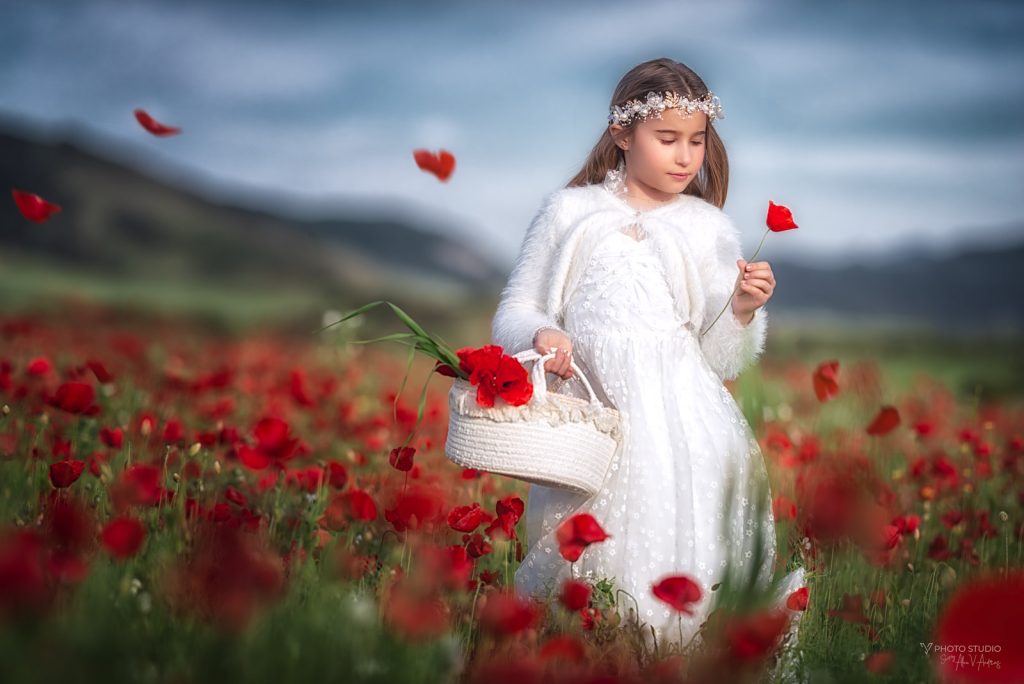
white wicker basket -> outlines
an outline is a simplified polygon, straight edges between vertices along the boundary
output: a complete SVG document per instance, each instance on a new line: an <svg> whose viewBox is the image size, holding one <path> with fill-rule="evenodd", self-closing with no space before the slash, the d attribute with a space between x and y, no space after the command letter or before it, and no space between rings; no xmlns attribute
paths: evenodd
<svg viewBox="0 0 1024 684"><path fill-rule="evenodd" d="M450 419L445 451L448 458L460 466L508 476L537 484L568 489L589 495L598 493L621 435L619 411L600 403L588 381L575 362L571 362L575 377L582 381L590 397L589 401L578 397L548 392L544 364L555 352L542 356L532 349L514 355L520 362L534 361L531 375L533 395L528 403L513 407L497 396L494 407L480 407L476 400L477 387L457 377L449 393Z"/></svg>

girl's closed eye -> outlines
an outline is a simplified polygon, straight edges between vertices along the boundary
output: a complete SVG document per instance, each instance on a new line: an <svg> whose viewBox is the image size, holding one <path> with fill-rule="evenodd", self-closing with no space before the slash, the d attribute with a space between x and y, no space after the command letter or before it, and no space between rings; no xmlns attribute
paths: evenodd
<svg viewBox="0 0 1024 684"><path fill-rule="evenodd" d="M677 141L671 140L661 140L662 144L666 145L670 145L675 143ZM693 141L692 140L692 144L698 146L703 144L703 141L695 141L697 140Z"/></svg>

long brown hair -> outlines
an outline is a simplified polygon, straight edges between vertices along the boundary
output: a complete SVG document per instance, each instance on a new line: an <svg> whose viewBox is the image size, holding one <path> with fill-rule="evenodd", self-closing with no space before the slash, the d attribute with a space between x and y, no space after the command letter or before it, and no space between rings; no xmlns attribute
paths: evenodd
<svg viewBox="0 0 1024 684"><path fill-rule="evenodd" d="M636 65L622 77L615 89L609 106L622 105L633 99L645 100L649 91L659 92L672 91L692 100L705 96L709 90L701 78L686 65L668 58L658 58ZM729 163L724 145L711 120L707 124L704 161L696 177L688 184L683 193L697 196L721 208L725 205L728 189ZM572 187L603 182L607 170L616 168L623 157L623 151L618 147L606 126L581 169L565 187ZM629 136L635 132L636 119L624 128Z"/></svg>

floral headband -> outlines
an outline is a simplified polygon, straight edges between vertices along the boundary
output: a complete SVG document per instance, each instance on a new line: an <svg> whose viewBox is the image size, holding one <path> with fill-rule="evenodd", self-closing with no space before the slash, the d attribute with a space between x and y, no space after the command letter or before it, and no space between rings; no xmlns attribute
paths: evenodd
<svg viewBox="0 0 1024 684"><path fill-rule="evenodd" d="M676 108L686 111L687 116L691 115L696 110L702 111L712 120L725 118L719 98L710 91L700 98L692 100L682 97L673 91L665 91L664 97L659 93L651 91L646 94L646 102L636 99L630 100L623 105L615 105L609 108L608 125L617 123L624 126L629 124L636 118L646 120L652 113L658 120L662 118L661 112L669 108Z"/></svg>

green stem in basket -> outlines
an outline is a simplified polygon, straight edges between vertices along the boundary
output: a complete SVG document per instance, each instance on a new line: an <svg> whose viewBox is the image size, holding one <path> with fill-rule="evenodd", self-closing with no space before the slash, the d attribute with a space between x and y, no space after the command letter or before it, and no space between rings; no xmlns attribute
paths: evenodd
<svg viewBox="0 0 1024 684"><path fill-rule="evenodd" d="M367 304L344 315L337 321L319 329L315 333L319 333L382 304L386 304L411 332L405 333L396 333L369 340L359 340L353 342L362 344L380 341L394 341L410 347L406 370L393 405L393 418L397 423L397 410L399 398L404 390L412 365L415 351L420 351L448 366L459 378L468 379L468 374L460 368L460 361L457 353L442 338L430 335L410 316L401 308L386 300L378 300ZM402 446L408 446L422 422L425 410L427 389L432 372L423 387L418 404L418 412L417 421L413 429Z"/></svg>

